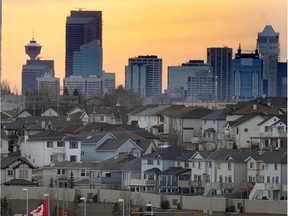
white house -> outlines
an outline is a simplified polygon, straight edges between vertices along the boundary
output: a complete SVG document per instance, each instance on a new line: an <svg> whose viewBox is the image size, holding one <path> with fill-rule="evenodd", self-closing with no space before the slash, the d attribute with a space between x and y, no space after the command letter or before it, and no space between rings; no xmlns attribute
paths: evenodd
<svg viewBox="0 0 288 216"><path fill-rule="evenodd" d="M73 161L80 161L81 157L81 143L79 139L73 137L67 136L65 134L50 130L45 131L41 132L26 138L20 144L21 155L29 160L31 164L32 164L36 167L46 166L49 165L53 165L55 161L66 161L64 160Z"/></svg>

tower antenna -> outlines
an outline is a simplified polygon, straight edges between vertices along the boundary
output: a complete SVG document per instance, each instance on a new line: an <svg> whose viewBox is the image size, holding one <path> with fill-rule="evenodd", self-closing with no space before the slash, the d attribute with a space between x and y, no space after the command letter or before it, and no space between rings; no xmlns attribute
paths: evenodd
<svg viewBox="0 0 288 216"><path fill-rule="evenodd" d="M74 8L79 10L77 11L81 11L86 8L76 7Z"/></svg>

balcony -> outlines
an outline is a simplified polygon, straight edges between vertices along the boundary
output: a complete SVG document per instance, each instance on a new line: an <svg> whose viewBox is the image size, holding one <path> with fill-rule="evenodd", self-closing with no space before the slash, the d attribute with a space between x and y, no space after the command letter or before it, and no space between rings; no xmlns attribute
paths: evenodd
<svg viewBox="0 0 288 216"><path fill-rule="evenodd" d="M190 188L191 186L191 181L189 180L179 180L178 183L178 187L183 188Z"/></svg>
<svg viewBox="0 0 288 216"><path fill-rule="evenodd" d="M191 186L193 186L193 187L204 187L204 184L202 184L202 181L193 181L191 182ZM203 185L203 186L202 186Z"/></svg>
<svg viewBox="0 0 288 216"><path fill-rule="evenodd" d="M220 140L235 140L236 136L231 134L225 134L219 133L217 139Z"/></svg>
<svg viewBox="0 0 288 216"><path fill-rule="evenodd" d="M156 182L155 180L151 180L143 179L145 180L139 179L130 179L130 184L128 185L133 186L154 186Z"/></svg>
<svg viewBox="0 0 288 216"><path fill-rule="evenodd" d="M175 188L173 187L178 187L178 185L177 181L160 181L160 185L158 186L163 187L167 187L167 188L171 187Z"/></svg>
<svg viewBox="0 0 288 216"><path fill-rule="evenodd" d="M287 133L283 131L278 131L276 132L263 132L258 135L262 138L285 138L287 137Z"/></svg>
<svg viewBox="0 0 288 216"><path fill-rule="evenodd" d="M255 183L251 182L241 182L240 184L240 188L243 189L250 189L254 187Z"/></svg>

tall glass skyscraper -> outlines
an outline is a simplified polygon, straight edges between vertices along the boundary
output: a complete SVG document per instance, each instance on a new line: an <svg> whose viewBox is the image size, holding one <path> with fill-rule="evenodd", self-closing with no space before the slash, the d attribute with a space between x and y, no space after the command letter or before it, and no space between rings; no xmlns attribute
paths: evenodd
<svg viewBox="0 0 288 216"><path fill-rule="evenodd" d="M207 64L210 64L212 68L212 75L215 76L217 84L216 85L216 99L220 101L224 101L232 99L231 98L231 72L232 52L232 48L224 47L222 48L207 48Z"/></svg>
<svg viewBox="0 0 288 216"><path fill-rule="evenodd" d="M259 54L257 48L254 53L241 53L240 45L238 51L235 55L235 58L232 62L232 94L233 98L237 101L246 101L255 99L262 96L263 87L262 84L262 61L259 57Z"/></svg>
<svg viewBox="0 0 288 216"><path fill-rule="evenodd" d="M93 40L99 41L101 49L102 47L102 11L84 11L80 10L78 11L71 11L70 15L66 20L66 47L65 70L65 77L68 77L73 74L73 55L75 51L80 51L81 46L90 42L95 41Z"/></svg>
<svg viewBox="0 0 288 216"><path fill-rule="evenodd" d="M128 66L126 66L125 83L129 85L127 85L126 89L136 90L136 92L140 92L140 95L144 95L141 92L145 92L145 96L148 97L159 96L162 92L162 59L156 56L152 55L151 56L147 56L140 56L133 58L129 58L128 62ZM142 65L140 68L138 65ZM136 70L137 66L139 69ZM147 69L144 68L147 67ZM144 80L145 77L145 82Z"/></svg>
<svg viewBox="0 0 288 216"><path fill-rule="evenodd" d="M273 27L270 25L266 25L263 31L258 33L257 44L260 53L263 60L263 75L264 89L265 93L269 96L277 96L277 63L279 59L279 33L274 31Z"/></svg>

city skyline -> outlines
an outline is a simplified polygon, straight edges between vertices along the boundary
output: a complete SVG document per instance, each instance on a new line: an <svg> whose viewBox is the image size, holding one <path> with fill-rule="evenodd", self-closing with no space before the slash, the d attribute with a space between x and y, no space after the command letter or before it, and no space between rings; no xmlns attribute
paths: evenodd
<svg viewBox="0 0 288 216"><path fill-rule="evenodd" d="M33 37L43 46L40 57L44 60L50 59L55 61L55 77L59 77L62 81L65 74L65 23L70 11L80 7L84 10L102 11L103 21L103 69L107 72L116 72L116 85L125 84L125 67L128 63L128 59L141 55L156 55L163 60L163 89L167 88L167 67L179 65L192 59L201 59L206 61L206 48L211 47L221 47L225 46L233 48L233 56L240 42L243 50L249 50L253 51L256 47L257 34L263 30L266 25L272 25L275 31L280 33L280 61L287 61L287 1L279 0L276 4L270 1L244 1L231 3L227 0L215 1L210 0L189 2L182 0L176 2L171 0L160 0L156 2L144 1L114 0L106 1L100 0L96 3L92 0L87 0L83 2L64 0L60 2L53 0L47 2L43 0L37 1L30 0L16 1L3 1L2 42L2 80L9 80L12 90L16 84L19 93L21 89L21 70L28 57L25 53L24 47Z"/></svg>

